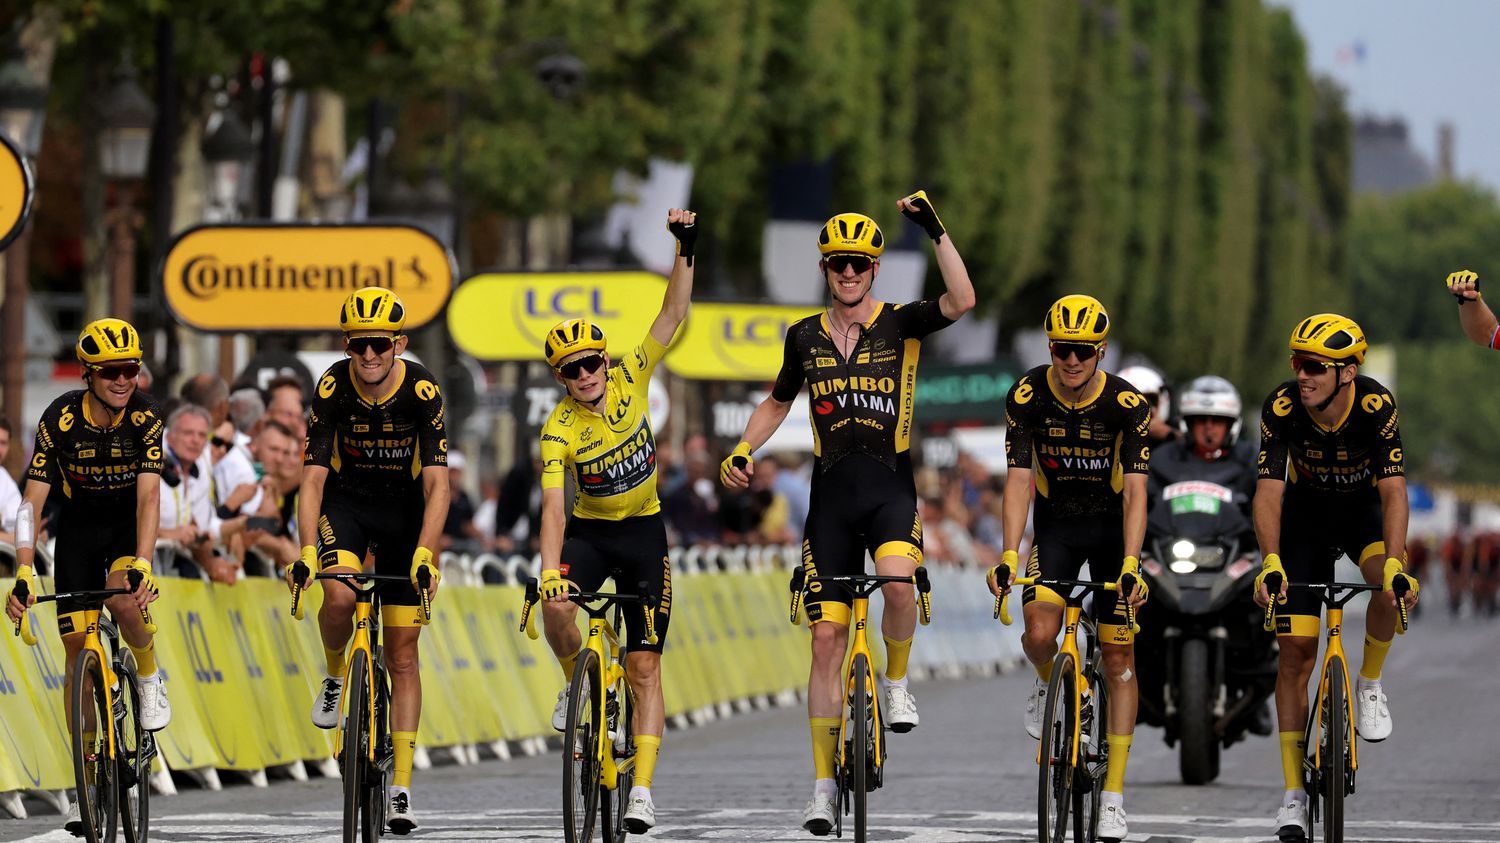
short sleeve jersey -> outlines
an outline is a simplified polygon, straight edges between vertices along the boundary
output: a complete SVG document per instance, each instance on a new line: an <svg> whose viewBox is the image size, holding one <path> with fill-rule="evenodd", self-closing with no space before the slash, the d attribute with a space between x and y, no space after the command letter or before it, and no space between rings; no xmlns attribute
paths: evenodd
<svg viewBox="0 0 1500 843"><path fill-rule="evenodd" d="M1150 454L1147 438L1150 410L1144 398L1127 381L1107 372L1090 393L1075 403L1061 397L1048 365L1029 370L1008 392L1006 406L1007 424L1006 451L1008 468L1034 471L1037 494L1037 517L1073 517L1123 513L1123 480L1125 474L1148 474Z"/></svg>
<svg viewBox="0 0 1500 843"><path fill-rule="evenodd" d="M809 316L791 325L786 336L783 364L771 394L777 401L792 402L805 382L808 386L817 470L825 471L854 451L866 454L893 470L910 465L909 450L915 403L916 376L922 339L954 322L943 315L937 300L923 300L903 305L879 304L871 321L855 328L860 335L847 360L838 352L826 314Z"/></svg>
<svg viewBox="0 0 1500 843"><path fill-rule="evenodd" d="M660 512L656 486L656 447L649 418L648 391L651 374L667 349L649 335L616 366L610 367L606 379L603 415L587 408L568 395L561 400L543 425L540 438L543 489L564 489L566 471L572 470L575 482L574 516L612 521Z"/></svg>
<svg viewBox="0 0 1500 843"><path fill-rule="evenodd" d="M36 430L34 456L27 469L26 477L61 489L66 499L79 505L134 506L135 483L139 474L160 474L164 467L162 440L164 424L154 400L137 389L119 415L110 419L95 418L85 403L86 390L76 390L60 396L44 411Z"/></svg>
<svg viewBox="0 0 1500 843"><path fill-rule="evenodd" d="M1378 500L1375 484L1382 478L1405 476L1397 410L1390 392L1374 379L1358 375L1353 383L1354 394L1347 413L1334 427L1325 428L1313 418L1300 399L1296 380L1281 383L1267 398L1261 416L1261 446L1258 459L1258 477L1288 481L1288 495L1334 496L1346 501Z"/></svg>
<svg viewBox="0 0 1500 843"><path fill-rule="evenodd" d="M410 361L398 360L397 382L386 396L369 395L364 384L357 383L350 361L340 361L329 368L319 380L312 399L304 464L329 468L328 488L332 492L364 499L422 496L421 469L448 464L443 400L435 378L425 367Z"/></svg>

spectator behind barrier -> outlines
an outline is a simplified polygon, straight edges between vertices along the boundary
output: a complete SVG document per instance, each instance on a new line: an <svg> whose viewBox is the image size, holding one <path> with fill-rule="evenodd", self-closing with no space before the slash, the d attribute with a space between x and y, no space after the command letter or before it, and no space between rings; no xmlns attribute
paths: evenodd
<svg viewBox="0 0 1500 843"><path fill-rule="evenodd" d="M234 444L248 449L248 447L266 411L265 401L259 391L253 388L244 388L234 391L229 398L229 419L235 429Z"/></svg>
<svg viewBox="0 0 1500 843"><path fill-rule="evenodd" d="M193 404L183 404L168 417L164 469L162 473L162 493L159 497L160 513L159 540L173 543L215 582L232 585L238 574L239 564L231 558L223 557L213 545L230 539L245 528L244 517L221 520L215 511L212 501L212 469L206 446L211 415L206 409Z"/></svg>
<svg viewBox="0 0 1500 843"><path fill-rule="evenodd" d="M539 551L541 496L540 478L542 465L538 443L532 444L530 460L517 462L505 476L500 488L497 503L495 526L496 550L503 553L518 553L529 556Z"/></svg>
<svg viewBox="0 0 1500 843"><path fill-rule="evenodd" d="M213 466L214 492L216 512L222 518L230 518L239 513L255 494L258 478L248 448L235 445L235 431L231 422L225 421L214 430L209 443L209 450ZM243 514L251 514L252 510Z"/></svg>
<svg viewBox="0 0 1500 843"><path fill-rule="evenodd" d="M683 545L720 543L721 539L720 500L717 493L718 485L713 478L715 468L705 446L695 447L689 445L685 460L687 479L662 501L662 512L670 529L676 534L678 543Z"/></svg>
<svg viewBox="0 0 1500 843"><path fill-rule="evenodd" d="M457 552L475 553L486 548L482 536L474 525L475 506L462 486L467 460L461 452L449 449L447 457L448 477L450 489L449 505L441 539L441 549Z"/></svg>
<svg viewBox="0 0 1500 843"><path fill-rule="evenodd" d="M217 375L205 373L189 378L183 385L180 391L180 395L183 401L206 409L211 414L210 430L214 430L226 421L229 411L229 388L227 383Z"/></svg>
<svg viewBox="0 0 1500 843"><path fill-rule="evenodd" d="M275 519L275 528L250 529L246 535L246 544L272 560L277 569L296 560L300 554L300 548L293 539L289 513L295 513L296 493L300 484L303 441L279 422L267 418L262 420L259 431L251 446L261 480L253 498L241 511L252 511L256 517Z"/></svg>
<svg viewBox="0 0 1500 843"><path fill-rule="evenodd" d="M482 474L479 484L481 500L475 511L472 521L483 547L486 551L495 549L497 542L496 532L499 489L497 480L493 475Z"/></svg>
<svg viewBox="0 0 1500 843"><path fill-rule="evenodd" d="M0 417L0 542L14 545L14 528L17 509L21 502L21 496L15 480L3 466L9 451L13 431L9 421Z"/></svg>
<svg viewBox="0 0 1500 843"><path fill-rule="evenodd" d="M306 439L305 396L301 379L294 375L284 375L271 380L266 391L268 396L266 412L266 418L280 423L293 433L297 439Z"/></svg>

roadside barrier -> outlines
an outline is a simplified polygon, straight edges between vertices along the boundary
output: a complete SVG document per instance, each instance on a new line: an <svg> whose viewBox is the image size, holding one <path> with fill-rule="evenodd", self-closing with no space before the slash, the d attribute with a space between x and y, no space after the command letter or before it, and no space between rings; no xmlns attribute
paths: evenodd
<svg viewBox="0 0 1500 843"><path fill-rule="evenodd" d="M216 771L238 771L263 786L268 768L288 767L301 779L305 764L328 766L334 732L317 729L309 720L311 701L325 668L315 619L322 588L310 588L306 621L291 618L287 590L279 580L247 578L232 586L169 577L158 579L162 597L155 605L157 659L165 674L173 709L173 723L158 735L164 769L196 772L217 788ZM478 760L480 746L507 758L512 746L534 753L542 749L562 675L544 640L533 641L518 631L523 579L536 569L537 559L443 554L444 582L420 642L424 696L419 744L426 750L446 750L459 764ZM797 547L681 547L672 551L671 625L664 654L663 682L667 714L678 727L702 722L748 708L796 702L807 681L808 629L788 623L788 572L799 558ZM55 603L32 609L40 644L28 648L13 634L0 634L0 809L19 815L18 791L58 792L71 788L73 776L63 699L64 667L62 644L55 633ZM991 672L1020 658L1019 640L996 627L978 570L932 563L934 623L918 631L910 668L919 677ZM171 779L160 771L154 780L160 790L171 790ZM877 664L883 660L881 636L873 635ZM8 594L12 580L0 580L0 594Z"/></svg>

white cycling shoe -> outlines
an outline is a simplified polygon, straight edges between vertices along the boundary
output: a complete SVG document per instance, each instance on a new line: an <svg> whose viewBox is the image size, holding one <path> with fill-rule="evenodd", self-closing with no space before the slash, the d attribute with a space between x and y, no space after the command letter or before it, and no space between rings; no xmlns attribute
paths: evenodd
<svg viewBox="0 0 1500 843"><path fill-rule="evenodd" d="M150 678L139 678L140 694L140 710L138 714L142 728L146 731L154 732L162 730L169 724L171 717L171 707L167 696L163 674L159 671Z"/></svg>
<svg viewBox="0 0 1500 843"><path fill-rule="evenodd" d="M1042 723L1046 706L1046 697L1047 685L1037 676L1031 693L1028 698L1025 713L1025 730L1034 739L1041 739Z"/></svg>
<svg viewBox="0 0 1500 843"><path fill-rule="evenodd" d="M885 691L885 707L884 714L886 723L893 732L900 733L909 732L919 724L919 718L914 697L905 686L887 684Z"/></svg>
<svg viewBox="0 0 1500 843"><path fill-rule="evenodd" d="M558 694L557 702L552 713L551 722L553 729L563 733L566 729L566 720L568 701L569 685L565 684Z"/></svg>
<svg viewBox="0 0 1500 843"><path fill-rule="evenodd" d="M1100 807L1097 836L1102 843L1118 843L1126 838L1128 832L1126 814L1122 807L1111 805L1106 805Z"/></svg>
<svg viewBox="0 0 1500 843"><path fill-rule="evenodd" d="M1278 809L1276 820L1277 836L1282 843L1291 843L1307 840L1310 832L1310 826L1307 803L1289 801Z"/></svg>
<svg viewBox="0 0 1500 843"><path fill-rule="evenodd" d="M313 704L311 719L315 726L322 729L333 729L338 725L340 702L344 682L343 678L325 677L318 692L315 696Z"/></svg>
<svg viewBox="0 0 1500 843"><path fill-rule="evenodd" d="M1357 729L1359 736L1368 742L1379 742L1389 737L1393 730L1393 722L1389 711L1387 697L1378 683L1370 683L1361 676L1356 684L1357 710L1358 720Z"/></svg>
<svg viewBox="0 0 1500 843"><path fill-rule="evenodd" d="M637 835L644 834L655 826L656 815L653 802L649 796L634 796L630 798L628 807L623 819L624 827L628 833Z"/></svg>
<svg viewBox="0 0 1500 843"><path fill-rule="evenodd" d="M407 835L416 829L418 825L411 807L409 790L396 790L390 795L387 806L387 825L391 833L397 835Z"/></svg>
<svg viewBox="0 0 1500 843"><path fill-rule="evenodd" d="M833 798L825 793L817 793L805 808L803 828L816 836L828 836L832 831L835 815L835 808Z"/></svg>

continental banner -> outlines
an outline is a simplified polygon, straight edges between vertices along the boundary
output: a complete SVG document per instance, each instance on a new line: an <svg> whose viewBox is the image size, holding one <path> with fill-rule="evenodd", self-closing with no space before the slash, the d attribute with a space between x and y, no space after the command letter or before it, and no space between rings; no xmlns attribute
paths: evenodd
<svg viewBox="0 0 1500 843"><path fill-rule="evenodd" d="M265 331L329 332L337 330L339 308L350 293L365 286L387 287L400 296L407 310L406 330L417 329L439 316L448 300L455 276L453 257L442 243L423 229L404 224L330 225L294 224L247 224L196 226L176 237L161 266L159 282L164 286L168 307L179 322L201 331L218 332Z"/></svg>
<svg viewBox="0 0 1500 843"><path fill-rule="evenodd" d="M8 246L22 231L31 213L35 191L34 175L29 161L9 138L0 132L0 251Z"/></svg>
<svg viewBox="0 0 1500 843"><path fill-rule="evenodd" d="M694 303L684 327L679 333L664 362L674 374L691 379L763 381L773 380L781 368L787 329L798 320L821 311L817 307L750 304Z"/></svg>
<svg viewBox="0 0 1500 843"><path fill-rule="evenodd" d="M460 349L478 359L492 361L525 361L542 359L546 332L561 320L584 317L599 325L608 339L608 354L617 361L642 341L661 308L666 286L664 277L638 270L558 273L487 273L470 277L455 290L448 314L450 333Z"/></svg>

